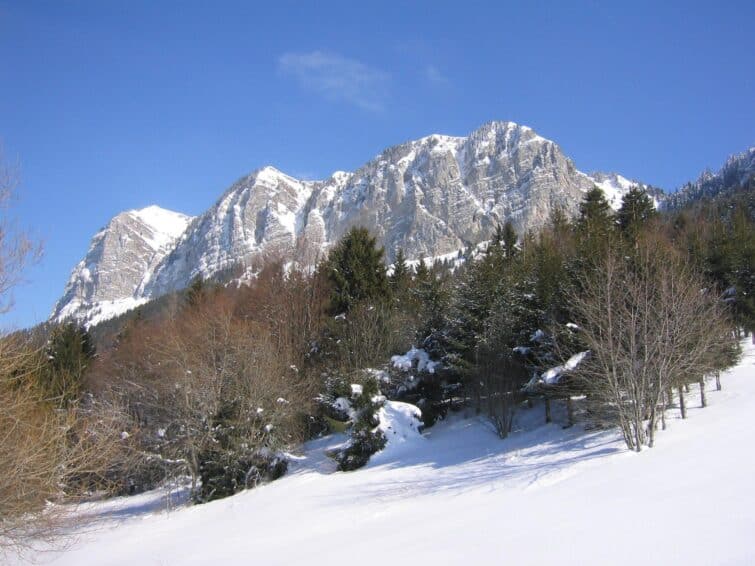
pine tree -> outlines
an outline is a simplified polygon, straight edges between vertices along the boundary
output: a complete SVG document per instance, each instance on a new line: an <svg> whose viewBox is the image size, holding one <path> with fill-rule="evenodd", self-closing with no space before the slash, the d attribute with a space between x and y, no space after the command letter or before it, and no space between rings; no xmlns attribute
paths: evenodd
<svg viewBox="0 0 755 566"><path fill-rule="evenodd" d="M334 313L348 312L360 301L383 301L390 297L390 289L385 266L383 262L384 249L377 247L376 240L365 228L352 228L331 251L326 266L326 272L333 286L331 301L331 307Z"/></svg>

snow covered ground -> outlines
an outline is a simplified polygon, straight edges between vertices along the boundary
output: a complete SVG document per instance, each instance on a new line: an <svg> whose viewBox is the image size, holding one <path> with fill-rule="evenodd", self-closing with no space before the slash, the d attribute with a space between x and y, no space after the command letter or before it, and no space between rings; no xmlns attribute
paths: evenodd
<svg viewBox="0 0 755 566"><path fill-rule="evenodd" d="M615 432L542 425L542 407L521 411L518 432L502 442L481 419L454 417L419 436L405 435L360 472L337 473L322 451L344 438L333 437L312 442L287 476L269 485L205 505L166 509L161 492L96 504L86 512L99 516L99 527L85 531L68 551L39 554L34 559L55 565L290 564L627 564L755 564L755 425L755 348L747 345L741 365L722 377L724 391L716 392L710 383L709 408L699 409L698 391L691 392L689 418L682 422L671 412L670 430L658 434L657 447L637 454L626 451Z"/></svg>

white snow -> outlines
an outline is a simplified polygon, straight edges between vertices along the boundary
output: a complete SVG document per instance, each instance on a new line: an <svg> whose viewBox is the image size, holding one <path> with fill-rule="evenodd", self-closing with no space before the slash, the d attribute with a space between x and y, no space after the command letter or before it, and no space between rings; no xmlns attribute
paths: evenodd
<svg viewBox="0 0 755 566"><path fill-rule="evenodd" d="M558 383L561 377L565 374L575 369L584 359L589 353L589 351L584 351L571 356L567 362L561 365L551 368L544 372L540 378L540 381L546 384L554 384Z"/></svg>
<svg viewBox="0 0 755 566"><path fill-rule="evenodd" d="M422 443L425 439L420 435L421 421L421 412L416 406L406 403L395 401L386 401L377 413L380 421L379 428L383 433L387 441L384 449L378 453L372 456L368 466L378 466L382 463L394 461L402 456L405 450L411 452L416 450L416 443Z"/></svg>
<svg viewBox="0 0 755 566"><path fill-rule="evenodd" d="M621 207L623 196L634 186L643 186L641 183L627 179L621 175L614 173L594 173L590 175L583 175L602 190L608 202L612 209L617 210Z"/></svg>
<svg viewBox="0 0 755 566"><path fill-rule="evenodd" d="M414 366L414 361L418 362L416 368L418 372L426 371L432 374L440 366L439 362L430 360L429 355L425 350L412 347L405 355L395 355L391 357L391 363L395 368L408 373Z"/></svg>
<svg viewBox="0 0 755 566"><path fill-rule="evenodd" d="M127 298L110 301L95 301L88 309L85 324L87 328L98 324L102 322L121 315L138 307L148 302L149 298L137 298ZM68 309L61 312L57 320L62 321L68 316ZM70 309L73 313L78 305L72 304Z"/></svg>
<svg viewBox="0 0 755 566"><path fill-rule="evenodd" d="M69 550L30 557L52 565L331 564L449 564L610 565L665 564L698 565L755 563L753 487L755 431L755 347L748 345L740 366L722 376L723 392L708 384L709 408L699 409L697 390L692 389L688 419L683 421L670 411L669 430L658 434L657 446L639 454L627 452L616 431L586 431L578 426L563 430L559 424L543 425L542 406L520 411L511 437L501 441L482 419L453 417L419 434L401 424L413 409L390 402L383 410L399 442L375 456L365 470L334 474L334 464L323 452L344 439L343 434L312 441L284 479L210 504L164 510L164 491L94 504L80 511L98 520L99 529L85 528ZM554 403L554 417L559 417L560 404Z"/></svg>
<svg viewBox="0 0 755 566"><path fill-rule="evenodd" d="M159 249L171 245L185 230L192 218L183 214L165 209L158 206L153 205L142 209L129 211L130 214L148 226L152 231L152 238L145 238L145 241L154 249Z"/></svg>

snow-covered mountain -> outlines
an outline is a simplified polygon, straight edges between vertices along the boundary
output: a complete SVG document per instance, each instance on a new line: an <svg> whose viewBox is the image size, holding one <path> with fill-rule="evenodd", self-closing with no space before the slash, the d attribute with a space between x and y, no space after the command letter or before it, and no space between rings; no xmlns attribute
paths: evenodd
<svg viewBox="0 0 755 566"><path fill-rule="evenodd" d="M155 206L151 206L140 210L131 210L118 214L101 230L93 238L86 256L74 268L63 295L56 305L52 317L57 320L72 318L91 324L116 316L148 300L139 290L149 279L166 254L172 250L177 238L183 233L190 221L190 217Z"/></svg>
<svg viewBox="0 0 755 566"><path fill-rule="evenodd" d="M187 286L195 276L207 278L232 269L247 271L262 260L272 258L312 265L352 226L364 226L377 236L390 261L400 247L410 259L447 254L489 238L497 224L510 219L519 233L542 226L555 206L574 213L584 193L597 183L606 193L614 208L634 182L614 173L588 175L579 171L555 143L536 134L531 128L510 122L490 122L465 137L433 135L389 148L353 173L337 172L321 182L300 180L267 166L237 181L208 211L193 220L168 212L154 225L140 219L144 211L120 214L94 238L88 255L75 269L65 293L51 316L58 320L71 317L90 323L146 300ZM148 238L136 237L149 228L165 235L161 246L151 246Z"/></svg>
<svg viewBox="0 0 755 566"><path fill-rule="evenodd" d="M730 157L716 174L709 170L703 172L696 182L687 184L674 193L670 194L665 200L664 207L670 209L678 209L691 202L706 198L713 198L721 194L744 186L755 177L755 145L743 152Z"/></svg>

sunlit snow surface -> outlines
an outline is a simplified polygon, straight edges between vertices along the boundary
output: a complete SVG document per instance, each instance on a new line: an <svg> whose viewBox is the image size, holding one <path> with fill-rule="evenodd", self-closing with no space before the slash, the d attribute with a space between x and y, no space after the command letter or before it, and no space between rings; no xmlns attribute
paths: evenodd
<svg viewBox="0 0 755 566"><path fill-rule="evenodd" d="M697 564L755 564L755 491L753 487L755 431L755 349L748 345L741 365L722 376L723 392L708 384L709 409L700 409L696 387L689 395L689 419L680 421L672 409L669 430L658 434L657 447L638 454L627 452L615 431L587 431L579 427L564 429L558 424L543 425L542 406L520 412L513 435L502 442L482 419L458 415L420 434L402 428L402 441L380 454L362 471L337 473L323 451L345 440L341 435L312 441L286 477L269 485L205 505L165 510L161 491L94 505L86 513L101 516L99 529L83 533L75 546L65 552L36 555L44 563L77 565L270 564L570 564Z"/></svg>

